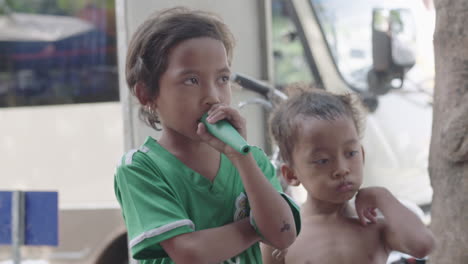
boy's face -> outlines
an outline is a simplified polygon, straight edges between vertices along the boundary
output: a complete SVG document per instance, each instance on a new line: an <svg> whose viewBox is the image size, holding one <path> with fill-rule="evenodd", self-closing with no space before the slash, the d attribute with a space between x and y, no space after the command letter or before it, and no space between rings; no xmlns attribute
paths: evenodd
<svg viewBox="0 0 468 264"><path fill-rule="evenodd" d="M231 96L231 92L229 80L230 74L230 70L225 48L222 42L212 38L206 37L188 39L176 45L169 53L167 70L162 75L160 81L160 90L158 95L155 100L155 105L165 133L175 133L193 139L198 139L196 132L198 123L202 115L209 110L212 105L217 103L230 104Z"/></svg>
<svg viewBox="0 0 468 264"><path fill-rule="evenodd" d="M297 140L292 155L293 163L292 167L283 168L283 175L290 184L296 185L301 183L307 191L310 199L312 198L323 201L335 203L342 203L352 198L359 189L362 183L364 155L357 131L351 118L343 117L339 117L334 121L322 120L311 117L298 118L300 124L298 129Z"/></svg>

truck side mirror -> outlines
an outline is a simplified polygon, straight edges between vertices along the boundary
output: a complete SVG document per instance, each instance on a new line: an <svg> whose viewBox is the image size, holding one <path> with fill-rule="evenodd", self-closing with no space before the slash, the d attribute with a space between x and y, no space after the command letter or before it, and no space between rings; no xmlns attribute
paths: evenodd
<svg viewBox="0 0 468 264"><path fill-rule="evenodd" d="M372 29L372 43L373 65L372 69L368 73L368 79L369 91L376 95L381 95L385 94L391 90L401 88L403 85L406 72L414 66L415 62L415 29L412 15L410 9L387 9L377 8L373 10Z"/></svg>

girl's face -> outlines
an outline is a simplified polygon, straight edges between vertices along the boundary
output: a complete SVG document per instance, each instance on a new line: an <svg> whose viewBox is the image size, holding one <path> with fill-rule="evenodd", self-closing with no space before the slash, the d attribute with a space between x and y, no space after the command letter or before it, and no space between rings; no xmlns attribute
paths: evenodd
<svg viewBox="0 0 468 264"><path fill-rule="evenodd" d="M363 177L363 169L364 155L357 131L351 118L343 117L339 117L335 120L322 120L311 117L304 117L299 120L300 124L297 136L297 141L295 145L292 158L294 163L291 169L298 182L302 183L303 187L307 190L309 196L308 199L312 199L334 203L342 203L351 199L361 186Z"/></svg>
<svg viewBox="0 0 468 264"><path fill-rule="evenodd" d="M225 48L221 41L207 37L199 37L186 40L178 44L170 51L167 70L161 75L159 93L154 102L165 133L184 136L194 140L199 140L196 132L198 123L202 115L210 109L216 103L230 104L231 98L231 91L229 79L231 73Z"/></svg>

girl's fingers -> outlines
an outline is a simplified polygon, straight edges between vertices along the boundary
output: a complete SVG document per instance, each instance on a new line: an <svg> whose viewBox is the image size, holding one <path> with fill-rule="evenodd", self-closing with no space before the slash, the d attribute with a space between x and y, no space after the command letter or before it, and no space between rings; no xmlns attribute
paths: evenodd
<svg viewBox="0 0 468 264"><path fill-rule="evenodd" d="M212 124L224 119L228 119L228 115L223 110L219 110L219 111L214 112L208 116L207 121Z"/></svg>
<svg viewBox="0 0 468 264"><path fill-rule="evenodd" d="M200 122L198 125L197 132L201 139L206 142L213 147L218 150L221 151L224 145L224 143L212 135L207 131L205 126L204 124Z"/></svg>
<svg viewBox="0 0 468 264"><path fill-rule="evenodd" d="M207 131L205 126L204 124L200 122L199 124L198 122L197 133L203 141L209 141L213 136Z"/></svg>
<svg viewBox="0 0 468 264"><path fill-rule="evenodd" d="M246 134L245 124L245 119L241 116L237 110L229 106L225 105L217 105L212 108L211 108L208 116L207 121L212 124L225 119L232 124L234 128L245 138Z"/></svg>
<svg viewBox="0 0 468 264"><path fill-rule="evenodd" d="M212 105L210 109L208 110L207 114L209 115L214 112L214 111L220 107L225 106L227 105L219 103L217 104Z"/></svg>
<svg viewBox="0 0 468 264"><path fill-rule="evenodd" d="M215 123L220 120L226 119L230 121L231 122L235 122L241 119L242 119L238 111L231 107L224 105L220 105L210 111L208 117L208 121L211 123Z"/></svg>

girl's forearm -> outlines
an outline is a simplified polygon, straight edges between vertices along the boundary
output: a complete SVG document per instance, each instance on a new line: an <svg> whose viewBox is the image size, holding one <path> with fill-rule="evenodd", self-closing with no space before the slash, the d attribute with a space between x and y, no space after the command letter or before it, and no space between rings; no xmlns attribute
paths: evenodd
<svg viewBox="0 0 468 264"><path fill-rule="evenodd" d="M219 263L238 255L260 240L260 238L250 224L248 219L246 218L221 227L202 230L190 233L183 234L161 242L163 248L176 263Z"/></svg>
<svg viewBox="0 0 468 264"><path fill-rule="evenodd" d="M296 237L296 231L294 219L290 207L268 180L258 166L251 154L242 157L233 162L239 172L243 182L249 201L254 220L259 230L264 237L266 242L279 249L284 249L291 245L294 241Z"/></svg>

